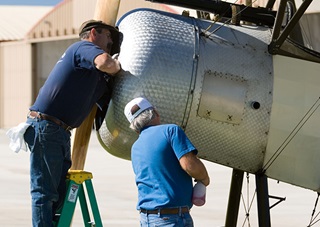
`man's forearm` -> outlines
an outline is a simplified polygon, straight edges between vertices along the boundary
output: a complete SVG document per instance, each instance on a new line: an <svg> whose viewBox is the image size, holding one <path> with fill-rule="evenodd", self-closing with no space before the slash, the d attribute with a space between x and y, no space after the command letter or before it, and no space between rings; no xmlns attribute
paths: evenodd
<svg viewBox="0 0 320 227"><path fill-rule="evenodd" d="M184 155L180 160L180 164L185 171L192 177L201 182L206 186L210 184L210 179L208 175L208 173L204 165L201 160L197 158L197 156L192 153L191 153Z"/></svg>
<svg viewBox="0 0 320 227"><path fill-rule="evenodd" d="M206 186L210 184L210 179L206 169L204 165L201 161L202 160L197 159L196 164L193 168L189 170L190 172L190 174L189 175L193 177L196 181L200 181L201 182Z"/></svg>

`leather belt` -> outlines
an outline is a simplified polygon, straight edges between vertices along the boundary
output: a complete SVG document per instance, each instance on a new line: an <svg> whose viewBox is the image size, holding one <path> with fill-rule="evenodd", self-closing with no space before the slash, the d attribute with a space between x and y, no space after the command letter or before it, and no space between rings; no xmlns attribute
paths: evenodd
<svg viewBox="0 0 320 227"><path fill-rule="evenodd" d="M179 208L167 208L152 210L140 209L141 214L142 213L149 214L172 214L187 213L189 212L189 208L187 207L183 207Z"/></svg>
<svg viewBox="0 0 320 227"><path fill-rule="evenodd" d="M28 117L34 119L41 119L50 121L58 125L63 128L63 129L68 131L73 129L73 128L69 126L62 121L57 118L54 117L46 114L35 111L31 111L28 113Z"/></svg>

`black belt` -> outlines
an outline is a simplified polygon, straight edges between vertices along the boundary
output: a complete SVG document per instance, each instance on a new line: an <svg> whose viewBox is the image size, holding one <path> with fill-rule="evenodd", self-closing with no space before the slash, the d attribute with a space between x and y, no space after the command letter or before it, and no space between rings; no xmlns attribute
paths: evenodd
<svg viewBox="0 0 320 227"><path fill-rule="evenodd" d="M149 214L172 214L187 213L189 212L189 208L187 207L183 207L179 208L167 208L152 210L140 209L141 214L142 213Z"/></svg>
<svg viewBox="0 0 320 227"><path fill-rule="evenodd" d="M63 129L68 131L73 129L73 128L69 126L62 121L52 116L42 113L34 111L30 111L28 115L28 117L34 119L36 118L50 121L58 125L63 128Z"/></svg>

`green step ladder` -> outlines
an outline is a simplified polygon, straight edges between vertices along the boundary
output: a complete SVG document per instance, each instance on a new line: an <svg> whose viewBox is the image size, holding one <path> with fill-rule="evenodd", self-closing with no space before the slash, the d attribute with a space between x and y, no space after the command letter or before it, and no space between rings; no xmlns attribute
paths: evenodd
<svg viewBox="0 0 320 227"><path fill-rule="evenodd" d="M60 227L67 227L71 226L71 224L78 197L79 198L84 224L85 227L103 227L97 203L94 192L93 185L91 179L93 178L92 173L80 170L69 170L67 177L67 184L68 188L67 192L62 209L60 214L58 211L58 215L60 215L59 221L57 222L55 226ZM86 190L90 203L92 214L94 220L93 222L90 216L86 197L85 194L84 184L86 189Z"/></svg>

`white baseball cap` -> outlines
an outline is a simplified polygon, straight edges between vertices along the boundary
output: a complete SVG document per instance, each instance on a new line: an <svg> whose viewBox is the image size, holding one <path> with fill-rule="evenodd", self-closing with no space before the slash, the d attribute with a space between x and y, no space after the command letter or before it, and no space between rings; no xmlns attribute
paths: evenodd
<svg viewBox="0 0 320 227"><path fill-rule="evenodd" d="M152 108L153 108L152 104L146 99L142 97L139 97L132 100L125 106L124 113L127 119L130 123L142 112L145 110ZM135 106L138 108L133 108Z"/></svg>

